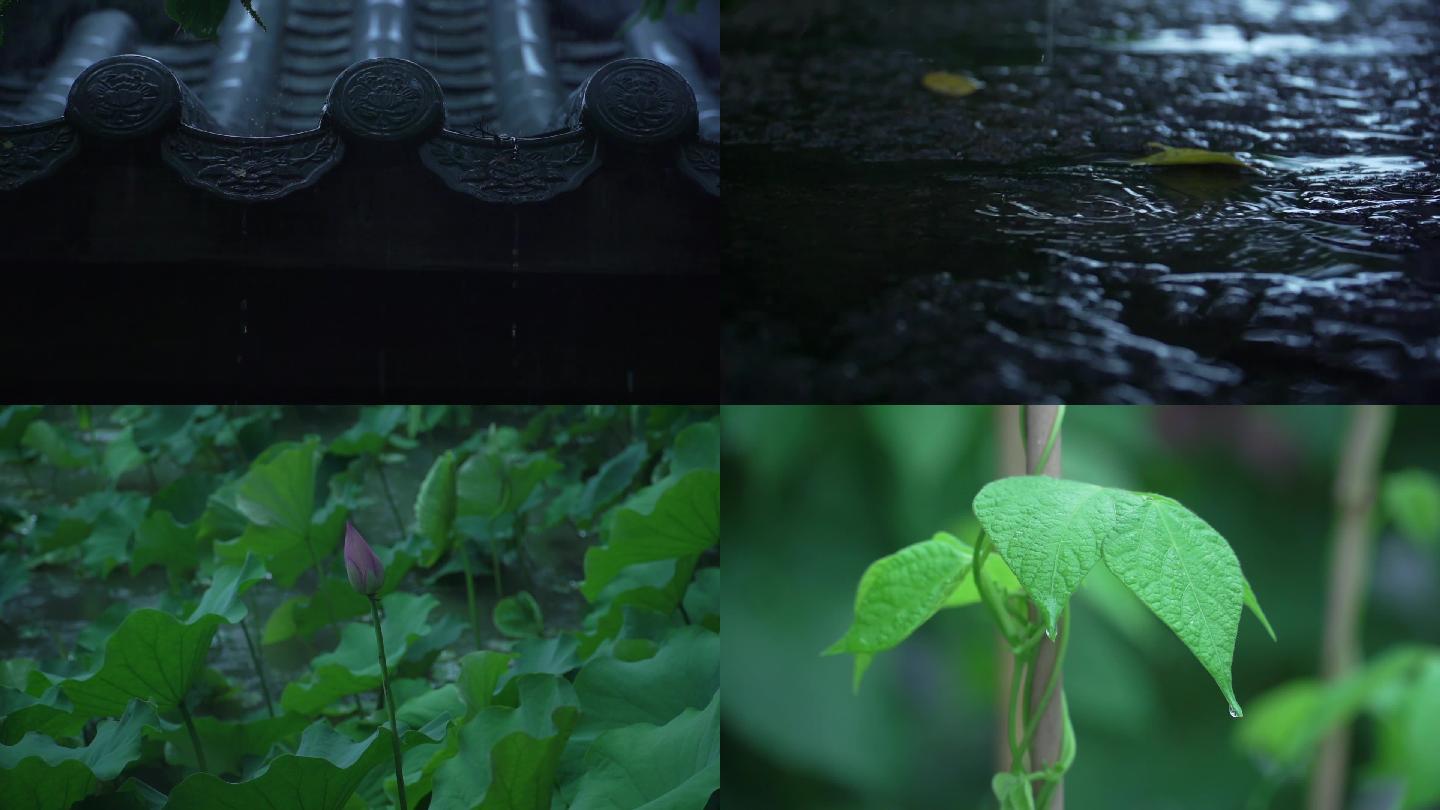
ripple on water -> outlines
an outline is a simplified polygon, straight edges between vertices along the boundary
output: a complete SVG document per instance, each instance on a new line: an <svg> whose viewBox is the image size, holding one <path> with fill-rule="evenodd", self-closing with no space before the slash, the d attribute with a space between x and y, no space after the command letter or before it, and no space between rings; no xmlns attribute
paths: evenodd
<svg viewBox="0 0 1440 810"><path fill-rule="evenodd" d="M1049 251L1077 252L1103 260L1147 261L1190 270L1207 270L1222 266L1245 272L1283 272L1325 277L1355 270L1389 268L1397 261L1395 240L1383 240L1365 226L1389 223L1395 233L1403 235L1405 224L1384 218L1407 211L1418 199L1403 187L1407 173L1424 168L1422 161L1406 156L1253 158L1262 173L1241 173L1202 167L1142 170L1113 162L1031 170L1023 179L973 173L948 175L947 181L964 184L978 205L971 212L981 220L953 216L957 231L970 231L970 240L986 227L1013 243Z"/></svg>

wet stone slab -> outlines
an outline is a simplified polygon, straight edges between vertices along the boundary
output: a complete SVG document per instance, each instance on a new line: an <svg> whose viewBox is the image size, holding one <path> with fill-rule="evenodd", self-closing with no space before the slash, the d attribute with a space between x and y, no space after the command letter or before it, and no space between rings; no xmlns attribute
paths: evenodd
<svg viewBox="0 0 1440 810"><path fill-rule="evenodd" d="M914 0L884 14L854 3L747 4L727 28L724 99L727 202L726 376L732 399L1005 399L1299 401L1440 396L1440 7L1429 3L1253 0L1217 3L1109 2L1059 5L1052 34L1042 3L933 3ZM1254 169L1131 167L1150 141L1240 153ZM933 95L918 80L929 70L967 71L985 83L980 92L960 100Z"/></svg>

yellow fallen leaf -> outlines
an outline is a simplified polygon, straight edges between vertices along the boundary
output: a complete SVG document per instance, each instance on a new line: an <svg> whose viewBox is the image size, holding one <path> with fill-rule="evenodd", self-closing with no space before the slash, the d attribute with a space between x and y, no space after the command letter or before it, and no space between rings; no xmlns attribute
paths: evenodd
<svg viewBox="0 0 1440 810"><path fill-rule="evenodd" d="M922 86L938 94L955 97L968 96L984 86L982 82L966 75L940 71L925 74L922 80Z"/></svg>
<svg viewBox="0 0 1440 810"><path fill-rule="evenodd" d="M1199 149L1170 147L1156 142L1149 142L1147 148L1161 150L1153 154L1142 158L1131 160L1130 164L1141 165L1155 165L1159 166L1215 164L1249 168L1249 165L1232 154Z"/></svg>

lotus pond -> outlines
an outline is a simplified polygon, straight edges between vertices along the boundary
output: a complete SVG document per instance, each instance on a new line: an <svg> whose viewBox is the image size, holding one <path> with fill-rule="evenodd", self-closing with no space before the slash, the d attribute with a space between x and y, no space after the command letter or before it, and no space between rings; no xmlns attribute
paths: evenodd
<svg viewBox="0 0 1440 810"><path fill-rule="evenodd" d="M0 408L0 806L9 810L83 808L268 808L272 810L694 808L719 805L719 452L714 410L667 407L392 407L14 406Z"/></svg>

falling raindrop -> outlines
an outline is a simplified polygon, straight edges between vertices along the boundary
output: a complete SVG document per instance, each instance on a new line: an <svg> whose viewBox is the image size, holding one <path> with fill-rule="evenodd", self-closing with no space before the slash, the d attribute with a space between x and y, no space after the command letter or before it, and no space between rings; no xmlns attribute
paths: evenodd
<svg viewBox="0 0 1440 810"><path fill-rule="evenodd" d="M1048 72L1053 60L1054 32L1055 0L1047 0L1046 36L1045 43L1045 52L1042 57L1042 63Z"/></svg>

